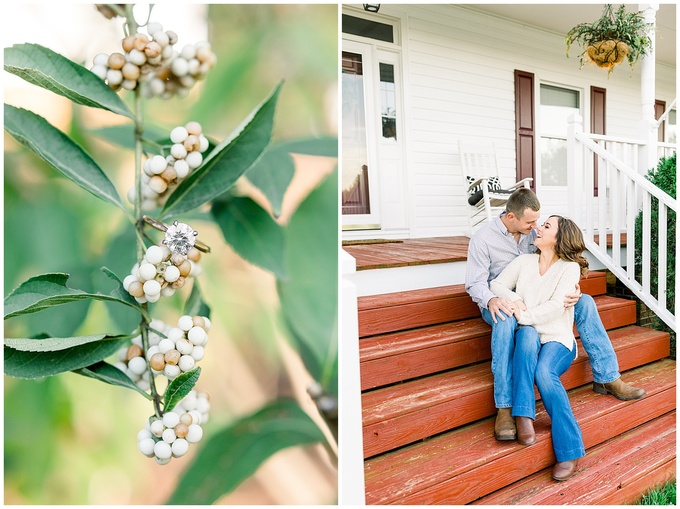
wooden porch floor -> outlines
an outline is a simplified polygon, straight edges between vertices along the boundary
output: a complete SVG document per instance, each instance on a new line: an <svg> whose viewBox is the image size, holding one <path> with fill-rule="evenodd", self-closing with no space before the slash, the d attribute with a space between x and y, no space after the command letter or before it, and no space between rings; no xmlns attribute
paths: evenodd
<svg viewBox="0 0 680 509"><path fill-rule="evenodd" d="M382 268L387 268L463 261L467 260L467 251L470 238L466 236L454 236L450 237L442 237L380 241L376 240L363 243L356 243L352 241L343 241L343 249L355 258L357 271ZM621 246L627 246L627 235L623 232L620 237ZM607 234L607 246L612 247L612 234ZM598 242L599 236L595 235L595 241Z"/></svg>
<svg viewBox="0 0 680 509"><path fill-rule="evenodd" d="M452 262L463 261L467 260L467 253L469 238L465 236L456 236L454 237L440 237L416 239L407 239L396 241L386 241L382 243L371 242L363 244L348 242L343 242L343 249L356 259L356 270L363 270Z"/></svg>

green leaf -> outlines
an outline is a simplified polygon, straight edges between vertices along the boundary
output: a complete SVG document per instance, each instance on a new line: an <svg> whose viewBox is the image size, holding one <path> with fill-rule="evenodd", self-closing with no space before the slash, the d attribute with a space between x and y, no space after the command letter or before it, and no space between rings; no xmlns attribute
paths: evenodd
<svg viewBox="0 0 680 509"><path fill-rule="evenodd" d="M6 346L4 348L4 370L6 375L18 378L30 379L50 376L86 367L98 362L116 353L118 349L125 345L129 338L124 336L113 339L105 339L55 351L37 352L20 351Z"/></svg>
<svg viewBox="0 0 680 509"><path fill-rule="evenodd" d="M226 241L242 258L275 274L278 278L286 279L286 271L283 263L284 253L284 235L282 227L263 209L249 197L230 197L214 204L212 211L216 221L220 227Z"/></svg>
<svg viewBox="0 0 680 509"><path fill-rule="evenodd" d="M141 305L123 288L123 283L111 270L106 267L101 267L101 271L110 279L117 283L117 287L108 295L113 299L110 299L127 305L138 311L142 311Z"/></svg>
<svg viewBox="0 0 680 509"><path fill-rule="evenodd" d="M126 298L122 293L127 293L118 288L110 296L99 293L90 293L66 286L69 275L62 273L47 273L30 278L19 286L5 299L4 304L5 319L12 317L38 312L49 307L87 299L92 299L106 301L114 301L132 307L144 315L144 309L128 294Z"/></svg>
<svg viewBox="0 0 680 509"><path fill-rule="evenodd" d="M127 117L134 118L132 113L116 92L106 85L104 81L86 68L43 46L28 43L18 44L4 50L4 66L5 70L33 84L65 97L78 104L107 110Z"/></svg>
<svg viewBox="0 0 680 509"><path fill-rule="evenodd" d="M113 385L131 389L141 394L146 398L152 400L152 396L138 387L124 372L112 365L104 361L100 361L92 365L79 369L73 370L74 373L101 381Z"/></svg>
<svg viewBox="0 0 680 509"><path fill-rule="evenodd" d="M336 229L328 226L337 224L337 168L306 198L293 215L286 229L286 267L288 274L288 281L277 280L277 287L281 302L281 310L292 339L307 369L329 394L337 395L338 339L338 263L339 242Z"/></svg>
<svg viewBox="0 0 680 509"><path fill-rule="evenodd" d="M200 316L210 318L210 307L204 302L198 281L194 279L191 293L185 304L183 315Z"/></svg>
<svg viewBox="0 0 680 509"><path fill-rule="evenodd" d="M250 182L264 193L272 207L273 212L276 216L280 215L281 211L284 194L294 176L295 170L294 162L289 153L285 150L270 148L256 164L246 173L246 177Z"/></svg>
<svg viewBox="0 0 680 509"><path fill-rule="evenodd" d="M5 338L4 345L19 351L36 352L45 352L62 350L106 339L112 340L123 339L131 339L129 335L122 335L112 336L104 334L91 335L61 338L51 337L46 337L38 339L30 338Z"/></svg>
<svg viewBox="0 0 680 509"><path fill-rule="evenodd" d="M6 131L20 143L26 146L54 167L59 172L83 188L96 196L117 206L129 214L122 202L115 188L104 172L88 154L65 134L51 125L42 117L30 111L5 104L4 109L4 126Z"/></svg>
<svg viewBox="0 0 680 509"><path fill-rule="evenodd" d="M294 400L281 399L238 421L214 434L204 443L180 480L168 504L205 505L211 504L224 495L232 491L242 482L253 474L264 461L282 449L325 441L323 433Z"/></svg>
<svg viewBox="0 0 680 509"><path fill-rule="evenodd" d="M130 247L136 245L137 239L134 226L130 222L125 220L120 226L120 230L114 233L112 224L109 230L109 237L106 241L108 245L99 257L98 262L103 264L112 272L119 274L129 274L131 267L137 262L136 250ZM111 322L116 326L115 332L129 332L138 326L140 319L138 312L129 306L121 306L115 303L106 301L105 305ZM94 273L93 288L99 288L108 283L106 272L99 271Z"/></svg>
<svg viewBox="0 0 680 509"><path fill-rule="evenodd" d="M338 157L338 141L336 137L306 138L277 143L269 148L258 162L247 172L246 177L249 181L263 192L269 201L275 216L280 214L284 195L295 173L294 162L290 154L300 154L317 156Z"/></svg>
<svg viewBox="0 0 680 509"><path fill-rule="evenodd" d="M329 157L338 157L338 141L337 137L329 136L324 136L320 137L306 138L287 141L277 145L277 149L285 150L290 153Z"/></svg>
<svg viewBox="0 0 680 509"><path fill-rule="evenodd" d="M119 125L105 127L91 130L92 134L110 143L132 151L135 147L134 126L133 124L128 123ZM158 127L147 125L144 126L144 132L143 147L146 152L158 153L157 140L167 137L168 133Z"/></svg>
<svg viewBox="0 0 680 509"><path fill-rule="evenodd" d="M164 405L163 412L170 412L193 388L198 380L201 370L200 366L195 368L195 369L181 374L172 380L165 392L164 399Z"/></svg>
<svg viewBox="0 0 680 509"><path fill-rule="evenodd" d="M268 98L254 111L238 134L223 141L211 152L200 167L189 175L175 190L169 197L161 214L164 219L189 211L202 205L226 192L245 172L255 164L270 143L276 104L282 85L280 83Z"/></svg>

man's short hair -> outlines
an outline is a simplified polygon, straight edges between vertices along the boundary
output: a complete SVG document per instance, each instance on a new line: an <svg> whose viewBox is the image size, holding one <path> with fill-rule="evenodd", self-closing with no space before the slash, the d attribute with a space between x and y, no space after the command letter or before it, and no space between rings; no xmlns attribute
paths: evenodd
<svg viewBox="0 0 680 509"><path fill-rule="evenodd" d="M526 209L528 208L536 212L540 211L540 203L535 193L531 189L525 188L520 188L511 194L506 204L506 211L511 212L519 219L521 219Z"/></svg>

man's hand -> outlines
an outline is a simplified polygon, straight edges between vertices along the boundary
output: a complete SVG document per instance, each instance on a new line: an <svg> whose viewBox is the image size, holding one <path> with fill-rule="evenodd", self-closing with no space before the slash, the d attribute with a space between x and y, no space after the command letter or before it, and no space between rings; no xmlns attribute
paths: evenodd
<svg viewBox="0 0 680 509"><path fill-rule="evenodd" d="M578 301L581 296L580 285L577 283L575 286L576 291L572 294L565 295L564 308L568 309L574 306Z"/></svg>
<svg viewBox="0 0 680 509"><path fill-rule="evenodd" d="M506 300L499 297L494 297L488 301L487 305L488 309L491 314L494 323L498 323L496 316L498 316L501 320L505 321L506 316L511 316L513 314L512 303ZM499 311L502 311L506 314L504 315Z"/></svg>

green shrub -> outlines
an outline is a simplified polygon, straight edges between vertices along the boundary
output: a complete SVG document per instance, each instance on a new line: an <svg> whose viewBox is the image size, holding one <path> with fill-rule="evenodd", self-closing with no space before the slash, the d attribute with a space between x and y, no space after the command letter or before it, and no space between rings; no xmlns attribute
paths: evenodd
<svg viewBox="0 0 680 509"><path fill-rule="evenodd" d="M635 505L676 505L676 482L674 479L659 487L655 488L644 494L640 500Z"/></svg>
<svg viewBox="0 0 680 509"><path fill-rule="evenodd" d="M676 242L676 213L668 209L667 220L667 261L666 296L668 308L671 312L675 312L675 264ZM667 158L661 158L656 168L650 169L645 178L672 197L676 198L676 153ZM658 232L658 202L657 198L652 198L651 217L651 279L650 283L652 295L656 295L658 286L658 247L659 243ZM635 272L637 281L641 283L642 279L642 227L643 213L641 210L636 217L635 228L635 255L636 263ZM657 318L654 327L671 333L671 356L675 359L675 335L666 324Z"/></svg>

